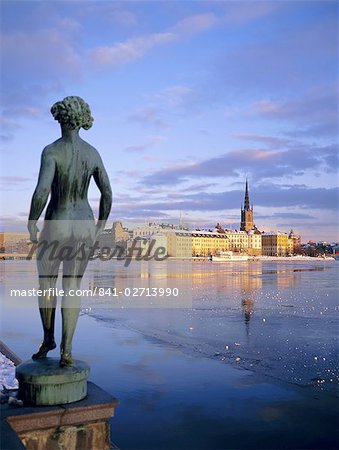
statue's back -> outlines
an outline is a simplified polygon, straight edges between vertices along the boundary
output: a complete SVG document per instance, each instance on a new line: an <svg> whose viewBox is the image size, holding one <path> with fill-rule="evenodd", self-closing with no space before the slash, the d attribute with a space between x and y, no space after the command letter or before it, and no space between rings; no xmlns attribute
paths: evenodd
<svg viewBox="0 0 339 450"><path fill-rule="evenodd" d="M46 148L48 155L54 162L55 166L53 179L51 189L51 198L46 213L45 219L50 220L64 220L69 219L76 220L93 219L93 213L87 199L87 195L91 177L98 168L98 154L96 150L86 142L79 138L76 142L70 142L64 139L60 139Z"/></svg>

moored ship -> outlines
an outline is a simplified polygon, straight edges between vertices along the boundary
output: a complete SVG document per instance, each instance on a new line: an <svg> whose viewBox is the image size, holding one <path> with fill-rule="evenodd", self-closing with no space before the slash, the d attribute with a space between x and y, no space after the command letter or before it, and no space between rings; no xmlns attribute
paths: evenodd
<svg viewBox="0 0 339 450"><path fill-rule="evenodd" d="M210 260L214 262L226 262L231 261L229 262L237 261L235 262L242 261L246 261L250 260L249 255L240 253L235 253L231 251L222 251L224 252L219 252L218 254L210 256Z"/></svg>

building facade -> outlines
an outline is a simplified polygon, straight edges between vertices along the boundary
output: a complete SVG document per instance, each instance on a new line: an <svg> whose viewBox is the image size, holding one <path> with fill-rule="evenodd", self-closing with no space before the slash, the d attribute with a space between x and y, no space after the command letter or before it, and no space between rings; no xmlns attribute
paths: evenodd
<svg viewBox="0 0 339 450"><path fill-rule="evenodd" d="M127 241L127 245L126 254L129 257L153 257L157 255L161 257L166 256L168 252L167 247L167 237L162 234L154 234L152 235L138 236Z"/></svg>
<svg viewBox="0 0 339 450"><path fill-rule="evenodd" d="M227 236L223 234L216 232L206 231L194 230L190 233L192 233L192 256L204 256L215 255L221 251L225 251L229 250L229 240Z"/></svg>
<svg viewBox="0 0 339 450"><path fill-rule="evenodd" d="M289 234L290 246L291 250L291 254L300 254L301 252L301 236L297 235L292 228Z"/></svg>
<svg viewBox="0 0 339 450"><path fill-rule="evenodd" d="M191 232L183 230L174 230L166 233L165 235L167 239L167 253L169 257L192 258L192 236Z"/></svg>
<svg viewBox="0 0 339 450"><path fill-rule="evenodd" d="M291 252L291 242L287 233L277 232L263 232L262 235L262 254L265 256L288 256Z"/></svg>
<svg viewBox="0 0 339 450"><path fill-rule="evenodd" d="M114 244L116 244L120 242L125 242L129 240L130 239L130 235L128 229L123 227L121 221L116 221L118 222L113 222L112 229L113 236L113 240Z"/></svg>
<svg viewBox="0 0 339 450"><path fill-rule="evenodd" d="M28 233L4 232L0 232L0 253L15 254L13 253L23 254L27 255L30 251L30 242Z"/></svg>
<svg viewBox="0 0 339 450"><path fill-rule="evenodd" d="M252 230L248 230L248 249L247 253L252 256L258 256L262 255L262 235L260 231L256 229Z"/></svg>

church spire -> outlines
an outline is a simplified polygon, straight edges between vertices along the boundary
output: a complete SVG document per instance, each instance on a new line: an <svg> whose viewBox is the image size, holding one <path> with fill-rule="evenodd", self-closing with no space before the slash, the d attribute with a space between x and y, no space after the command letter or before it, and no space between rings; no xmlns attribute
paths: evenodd
<svg viewBox="0 0 339 450"><path fill-rule="evenodd" d="M249 195L248 188L248 181L246 177L246 183L245 194L244 209L245 211L249 211L250 209Z"/></svg>
<svg viewBox="0 0 339 450"><path fill-rule="evenodd" d="M241 219L240 230L243 231L248 231L252 229L253 229L254 225L253 210L253 205L251 209L249 197L248 181L246 177L245 195L244 204L243 208L241 208Z"/></svg>

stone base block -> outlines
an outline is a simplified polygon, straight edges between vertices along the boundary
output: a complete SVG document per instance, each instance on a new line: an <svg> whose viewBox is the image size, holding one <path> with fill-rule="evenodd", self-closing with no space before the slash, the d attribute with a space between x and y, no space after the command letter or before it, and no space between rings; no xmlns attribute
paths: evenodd
<svg viewBox="0 0 339 450"><path fill-rule="evenodd" d="M69 367L59 367L59 359L55 358L43 358L43 359L27 361L16 367L16 377L19 383L19 397L26 404L30 404L38 406L43 405L58 405L71 403L79 401L85 398L87 394L87 381L90 370L89 366L84 362L77 360L74 361L74 365Z"/></svg>
<svg viewBox="0 0 339 450"><path fill-rule="evenodd" d="M1 405L1 413L2 431L0 448L17 450L26 448L28 450L110 450L109 420L114 414L115 409L118 404L118 400L91 382L88 382L88 394L85 399L73 404L54 406L28 406L20 407L16 405ZM17 436L18 442L14 441Z"/></svg>

